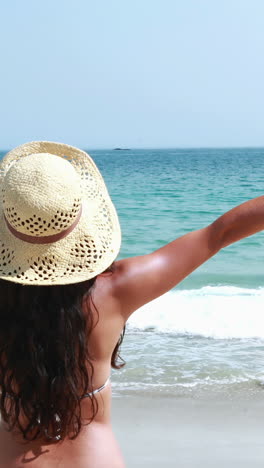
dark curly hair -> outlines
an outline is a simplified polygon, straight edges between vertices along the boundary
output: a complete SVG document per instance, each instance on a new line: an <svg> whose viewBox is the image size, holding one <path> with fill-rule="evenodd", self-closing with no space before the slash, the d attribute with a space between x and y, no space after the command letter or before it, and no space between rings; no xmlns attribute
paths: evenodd
<svg viewBox="0 0 264 468"><path fill-rule="evenodd" d="M26 286L0 279L0 412L9 432L17 428L27 442L41 438L55 441L68 436L71 440L77 437L84 423L81 417L81 397L91 390L94 370L87 344L92 330L96 325L92 308L96 309L93 303L91 293L97 278L88 281L71 285L45 286ZM124 334L125 328L113 352L111 362L112 367L121 368L125 362L119 357L119 350ZM98 406L96 398L91 394L91 417L86 424L90 423L97 414ZM82 300L87 294L89 309L86 319L82 311ZM20 415L25 416L28 423L24 428L20 422Z"/></svg>

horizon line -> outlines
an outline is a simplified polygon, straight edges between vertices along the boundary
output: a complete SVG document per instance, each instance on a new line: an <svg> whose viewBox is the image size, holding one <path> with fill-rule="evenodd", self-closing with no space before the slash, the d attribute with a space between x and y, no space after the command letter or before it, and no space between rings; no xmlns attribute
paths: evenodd
<svg viewBox="0 0 264 468"><path fill-rule="evenodd" d="M95 150L106 151L118 151L141 150L196 150L231 149L264 149L264 143L263 146L258 146L249 145L241 146L237 145L231 146L135 146L113 147L106 146L98 147L86 147L84 144L77 147L85 151L91 151ZM0 149L0 153L7 153L16 147L15 146L10 149ZM74 144L69 146L75 146Z"/></svg>
<svg viewBox="0 0 264 468"><path fill-rule="evenodd" d="M201 149L264 149L264 143L263 146L255 146L251 145L241 146L190 146L152 146L140 146L142 147L136 146L118 147L116 147L121 149L116 150L116 148L112 147L92 147L88 150L104 150L117 151L140 150L178 150ZM86 149L88 148L84 147L82 147Z"/></svg>

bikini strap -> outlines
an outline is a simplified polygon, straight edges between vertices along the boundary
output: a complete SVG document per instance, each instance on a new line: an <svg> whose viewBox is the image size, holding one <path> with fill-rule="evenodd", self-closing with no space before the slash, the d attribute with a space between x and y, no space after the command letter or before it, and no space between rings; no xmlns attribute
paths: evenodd
<svg viewBox="0 0 264 468"><path fill-rule="evenodd" d="M96 389L91 392L85 394L80 398L91 397L96 394L102 391L110 382L110 376L109 376L105 383L100 387L97 389Z"/></svg>

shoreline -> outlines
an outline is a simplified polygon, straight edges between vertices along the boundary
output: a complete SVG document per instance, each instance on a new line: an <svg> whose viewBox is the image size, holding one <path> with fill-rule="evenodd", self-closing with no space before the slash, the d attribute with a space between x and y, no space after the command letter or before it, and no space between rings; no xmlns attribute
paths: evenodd
<svg viewBox="0 0 264 468"><path fill-rule="evenodd" d="M254 395L241 395L236 398L235 392L230 400L219 395L211 396L207 399L204 394L203 398L183 397L178 398L154 396L113 397L113 427L127 464L126 468L174 467L181 468L236 468L263 468L264 462L264 393L260 392Z"/></svg>

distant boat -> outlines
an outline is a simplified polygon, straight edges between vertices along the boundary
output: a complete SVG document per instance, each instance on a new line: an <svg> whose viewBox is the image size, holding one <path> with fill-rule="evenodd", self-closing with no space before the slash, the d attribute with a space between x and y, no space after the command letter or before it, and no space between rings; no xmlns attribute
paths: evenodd
<svg viewBox="0 0 264 468"><path fill-rule="evenodd" d="M125 148L117 147L113 149L116 151L128 151L131 149L129 148Z"/></svg>

